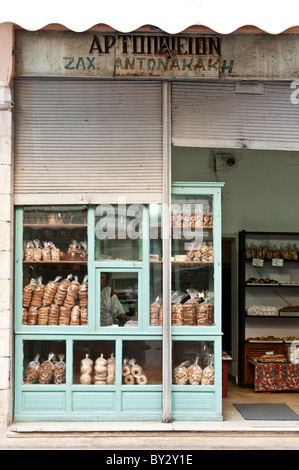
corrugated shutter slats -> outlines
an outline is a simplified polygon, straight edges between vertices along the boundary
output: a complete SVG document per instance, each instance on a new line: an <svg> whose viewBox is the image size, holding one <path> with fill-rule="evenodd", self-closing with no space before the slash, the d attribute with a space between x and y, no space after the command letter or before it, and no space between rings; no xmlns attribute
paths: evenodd
<svg viewBox="0 0 299 470"><path fill-rule="evenodd" d="M162 122L162 87L160 82L115 81L40 79L19 78L15 82L15 107L14 111L15 127L15 194L88 193L118 193L122 194L139 193L147 193L149 202L152 194L162 193L163 162L162 153L163 145Z"/></svg>
<svg viewBox="0 0 299 470"><path fill-rule="evenodd" d="M299 150L299 105L292 104L291 99L292 89L289 82L264 82L264 94L243 94L235 93L235 83L203 82L196 82L184 83L179 82L173 83L172 92L172 145L181 146L235 148L264 149L275 150Z"/></svg>

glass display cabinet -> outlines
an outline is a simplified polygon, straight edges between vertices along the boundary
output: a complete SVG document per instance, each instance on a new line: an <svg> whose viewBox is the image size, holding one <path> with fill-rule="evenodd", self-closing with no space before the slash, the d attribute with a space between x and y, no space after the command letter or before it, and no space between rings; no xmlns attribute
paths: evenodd
<svg viewBox="0 0 299 470"><path fill-rule="evenodd" d="M172 292L171 306L173 383L172 387L173 419L222 420L222 409L221 312L221 193L222 183L174 183L172 187L172 256L171 260Z"/></svg>
<svg viewBox="0 0 299 470"><path fill-rule="evenodd" d="M172 346L168 353L172 360L172 418L188 420L221 419L221 272L221 184L188 184L173 184L173 197L171 210L172 232L172 251L171 266L163 264L161 204L132 205L46 206L17 207L15 218L16 241L15 254L15 420L121 420L161 420L163 413L163 315L171 316ZM171 312L163 312L163 270L172 270Z"/></svg>

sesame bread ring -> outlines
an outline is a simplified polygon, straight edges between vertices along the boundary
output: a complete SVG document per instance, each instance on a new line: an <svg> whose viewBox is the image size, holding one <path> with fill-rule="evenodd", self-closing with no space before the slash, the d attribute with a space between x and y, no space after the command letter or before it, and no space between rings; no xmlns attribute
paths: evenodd
<svg viewBox="0 0 299 470"><path fill-rule="evenodd" d="M147 384L147 377L143 374L141 375L137 377L136 376L136 380L139 385L143 385Z"/></svg>

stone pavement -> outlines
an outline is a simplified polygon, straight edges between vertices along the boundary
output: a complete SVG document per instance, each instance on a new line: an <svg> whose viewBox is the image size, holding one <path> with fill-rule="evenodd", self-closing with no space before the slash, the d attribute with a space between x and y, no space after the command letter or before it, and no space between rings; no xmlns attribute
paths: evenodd
<svg viewBox="0 0 299 470"><path fill-rule="evenodd" d="M6 429L5 425L0 425L0 450L101 450L105 451L130 450L166 451L191 450L299 450L299 421L289 422L241 421L216 423L204 422L175 422L166 424L146 422L132 423L15 423Z"/></svg>

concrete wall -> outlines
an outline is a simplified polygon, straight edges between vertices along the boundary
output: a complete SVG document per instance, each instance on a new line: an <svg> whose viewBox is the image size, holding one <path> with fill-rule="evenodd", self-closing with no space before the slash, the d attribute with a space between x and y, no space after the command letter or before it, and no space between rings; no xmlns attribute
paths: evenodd
<svg viewBox="0 0 299 470"><path fill-rule="evenodd" d="M11 420L12 414L12 379L13 307L13 185L12 187L13 175L12 136L12 113L11 80L13 73L13 26L10 24L0 24L0 44L6 46L0 48L0 368L1 372L0 377L0 421L7 423Z"/></svg>

